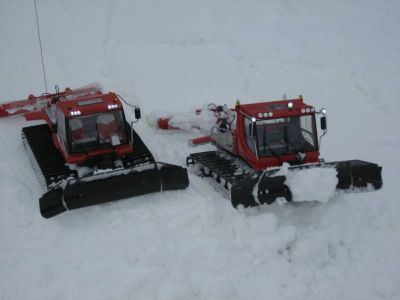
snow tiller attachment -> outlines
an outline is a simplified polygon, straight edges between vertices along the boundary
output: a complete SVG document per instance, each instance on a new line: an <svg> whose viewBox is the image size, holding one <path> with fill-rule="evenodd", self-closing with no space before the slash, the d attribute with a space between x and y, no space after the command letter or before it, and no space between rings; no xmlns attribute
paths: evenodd
<svg viewBox="0 0 400 300"><path fill-rule="evenodd" d="M229 109L225 106L210 105L207 114L211 113L215 116L214 125L208 135L191 140L190 144L195 145L211 142L217 146L217 150L191 154L187 158L187 165L195 165L201 176L213 178L229 191L233 207L241 205L247 207L273 203L277 200L294 201L309 201L314 200L326 202L338 190L358 190L363 191L377 189L382 187L381 167L376 164L358 160L354 160L335 162L326 162L319 157L319 148L322 136L327 133L326 114L325 108L316 113L315 108L303 102L302 96L297 99L284 100L242 105L238 101L234 109ZM163 129L176 129L176 122L171 126L174 116L170 116L157 119L158 128ZM321 116L321 127L323 133L318 141L316 121L317 114Z"/></svg>
<svg viewBox="0 0 400 300"><path fill-rule="evenodd" d="M152 154L132 127L126 120L119 96L112 92L105 94L95 85L75 90L67 89L63 92L35 97L30 95L29 99L2 105L2 116L23 114L27 120L44 120L48 123L22 128L22 137L24 145L31 159L38 178L46 191L39 201L42 217L49 218L68 210L160 191L185 189L189 183L186 169L179 166L156 162ZM140 119L140 109L136 106L135 111L136 120Z"/></svg>

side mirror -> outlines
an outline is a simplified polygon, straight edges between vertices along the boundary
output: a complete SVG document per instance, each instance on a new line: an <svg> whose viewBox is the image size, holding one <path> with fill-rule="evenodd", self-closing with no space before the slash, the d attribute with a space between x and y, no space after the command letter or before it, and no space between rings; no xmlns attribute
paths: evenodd
<svg viewBox="0 0 400 300"><path fill-rule="evenodd" d="M136 118L137 120L141 119L141 112L140 108L136 106L134 112L135 116L135 120Z"/></svg>
<svg viewBox="0 0 400 300"><path fill-rule="evenodd" d="M322 130L327 130L327 124L326 117L324 116L322 117L321 117L320 121L320 125Z"/></svg>

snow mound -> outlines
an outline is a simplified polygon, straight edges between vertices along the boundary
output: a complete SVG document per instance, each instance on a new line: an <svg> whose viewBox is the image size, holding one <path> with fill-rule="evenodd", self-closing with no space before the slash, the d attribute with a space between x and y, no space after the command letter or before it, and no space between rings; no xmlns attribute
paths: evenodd
<svg viewBox="0 0 400 300"><path fill-rule="evenodd" d="M215 124L215 118L213 113L207 109L203 109L200 114L189 114L191 113L183 114L179 114L172 117L170 121L170 124L175 127L190 131L193 128L198 128L202 130L209 131Z"/></svg>
<svg viewBox="0 0 400 300"><path fill-rule="evenodd" d="M196 113L196 108L191 112L179 112L171 114L172 113L165 110L155 110L151 112L147 115L147 120L148 124L152 127L156 127L159 118L169 118L169 124L174 127L187 131L191 131L193 129L199 129L203 131L209 132L215 124L216 119L213 112L209 110L207 104L201 108L200 113Z"/></svg>
<svg viewBox="0 0 400 300"><path fill-rule="evenodd" d="M286 179L285 183L291 190L294 202L315 201L326 203L335 193L337 182L337 169L321 167L297 170L289 170L287 164L276 174L285 175Z"/></svg>

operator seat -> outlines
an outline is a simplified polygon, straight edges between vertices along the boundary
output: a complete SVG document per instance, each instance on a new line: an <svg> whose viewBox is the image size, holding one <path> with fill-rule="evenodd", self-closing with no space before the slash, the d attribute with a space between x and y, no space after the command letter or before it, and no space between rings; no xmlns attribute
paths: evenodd
<svg viewBox="0 0 400 300"><path fill-rule="evenodd" d="M299 127L295 124L288 124L287 127L287 137L289 145L289 149L298 148L302 148L304 144L304 140L302 138L301 132Z"/></svg>
<svg viewBox="0 0 400 300"><path fill-rule="evenodd" d="M78 143L83 141L86 137L85 132L84 132L81 120L77 119L71 119L69 123L71 132L71 135L73 143Z"/></svg>
<svg viewBox="0 0 400 300"><path fill-rule="evenodd" d="M121 138L118 126L114 115L113 114L105 113L107 114L102 114L97 117L97 126L99 134L100 142L110 142L110 140L113 145L117 145L121 143L121 141L120 143Z"/></svg>

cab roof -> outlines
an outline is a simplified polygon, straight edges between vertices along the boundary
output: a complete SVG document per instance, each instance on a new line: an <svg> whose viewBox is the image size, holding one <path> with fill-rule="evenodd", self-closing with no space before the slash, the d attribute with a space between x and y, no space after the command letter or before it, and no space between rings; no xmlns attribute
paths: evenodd
<svg viewBox="0 0 400 300"><path fill-rule="evenodd" d="M77 116L87 116L110 111L110 110L121 109L122 105L116 94L112 92L106 94L98 93L67 99L62 99L56 104L61 110L67 118Z"/></svg>
<svg viewBox="0 0 400 300"><path fill-rule="evenodd" d="M280 100L247 104L240 104L239 109L243 114L249 117L255 117L256 119L273 118L295 116L314 113L315 109L311 106L303 102L302 96L296 99L284 100ZM289 103L293 103L293 107L290 110Z"/></svg>

